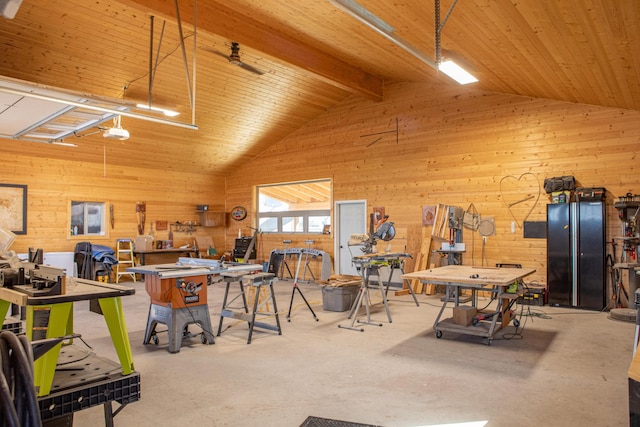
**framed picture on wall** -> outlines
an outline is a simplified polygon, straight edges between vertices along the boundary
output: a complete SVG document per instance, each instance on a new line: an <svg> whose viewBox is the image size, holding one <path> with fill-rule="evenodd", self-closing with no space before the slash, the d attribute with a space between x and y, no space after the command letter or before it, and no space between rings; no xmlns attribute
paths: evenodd
<svg viewBox="0 0 640 427"><path fill-rule="evenodd" d="M27 185L8 184L0 183L0 226L5 228L16 234L26 234L27 230Z"/></svg>
<svg viewBox="0 0 640 427"><path fill-rule="evenodd" d="M433 225L434 223L435 218L436 206L423 206L422 209L422 225L424 226Z"/></svg>

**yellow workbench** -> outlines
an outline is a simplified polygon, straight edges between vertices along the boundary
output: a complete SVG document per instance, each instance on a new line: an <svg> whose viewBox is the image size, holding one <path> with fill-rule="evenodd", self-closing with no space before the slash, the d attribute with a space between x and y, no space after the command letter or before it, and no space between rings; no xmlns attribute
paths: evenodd
<svg viewBox="0 0 640 427"><path fill-rule="evenodd" d="M34 331L39 335L43 335L46 339L64 337L73 333L73 303L77 301L85 301L97 299L99 303L121 365L122 375L128 375L134 372L134 367L130 344L120 297L135 294L135 289L130 287L70 277L65 277L65 292L60 295L53 295L31 296L26 293L15 289L0 287L0 318L4 319L12 303L26 308L26 336L33 341ZM38 397L47 396L50 392L62 344L62 341L34 362L34 380ZM34 313L46 311L48 322L44 325L38 324L34 326Z"/></svg>

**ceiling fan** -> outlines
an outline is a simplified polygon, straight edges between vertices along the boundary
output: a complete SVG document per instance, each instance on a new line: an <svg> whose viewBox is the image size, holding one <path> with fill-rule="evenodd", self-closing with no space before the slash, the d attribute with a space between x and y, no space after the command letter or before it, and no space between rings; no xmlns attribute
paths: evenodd
<svg viewBox="0 0 640 427"><path fill-rule="evenodd" d="M227 59L230 64L236 65L246 70L258 75L262 75L266 73L250 65L245 63L241 60L239 52L241 48L237 42L231 42L231 51L230 56L217 51L210 49L206 49L206 50L223 57Z"/></svg>

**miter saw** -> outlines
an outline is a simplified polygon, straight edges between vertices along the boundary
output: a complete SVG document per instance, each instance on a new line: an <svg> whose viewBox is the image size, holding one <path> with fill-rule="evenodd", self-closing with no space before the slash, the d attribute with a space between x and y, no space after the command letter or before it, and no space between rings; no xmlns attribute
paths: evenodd
<svg viewBox="0 0 640 427"><path fill-rule="evenodd" d="M384 222L379 225L374 233L360 234L352 234L348 242L349 247L350 246L362 245L360 249L364 254L370 254L375 252L374 248L377 244L377 240L389 241L395 238L396 231L393 222L387 221L389 216L385 216Z"/></svg>

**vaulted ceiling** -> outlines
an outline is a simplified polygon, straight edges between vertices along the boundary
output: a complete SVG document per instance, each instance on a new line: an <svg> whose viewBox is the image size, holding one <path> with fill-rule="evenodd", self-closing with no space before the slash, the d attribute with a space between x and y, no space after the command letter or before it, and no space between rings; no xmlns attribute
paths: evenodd
<svg viewBox="0 0 640 427"><path fill-rule="evenodd" d="M107 147L108 163L166 169L187 167L216 174L228 174L240 164L251 159L333 106L352 96L378 101L384 98L384 84L402 81L424 82L435 86L458 84L343 11L329 0L266 0L200 1L186 0L24 0L14 19L0 18L0 75L103 97L145 102L178 110L180 122L197 126L197 130L123 117L122 123L132 136L126 141L105 140L95 128L65 139L78 147L69 147L0 139L1 152L103 163L103 147ZM640 110L640 3L636 0L458 0L448 16L441 35L442 55L457 60L480 80L469 87L481 90L624 109ZM434 2L423 0L359 0L359 4L394 28L392 32L429 58L434 58ZM233 41L239 43L241 61L264 72L258 75L226 61ZM455 0L439 2L443 19ZM176 18L176 2L179 6L180 26ZM184 38L184 50L180 43L180 30Z"/></svg>

